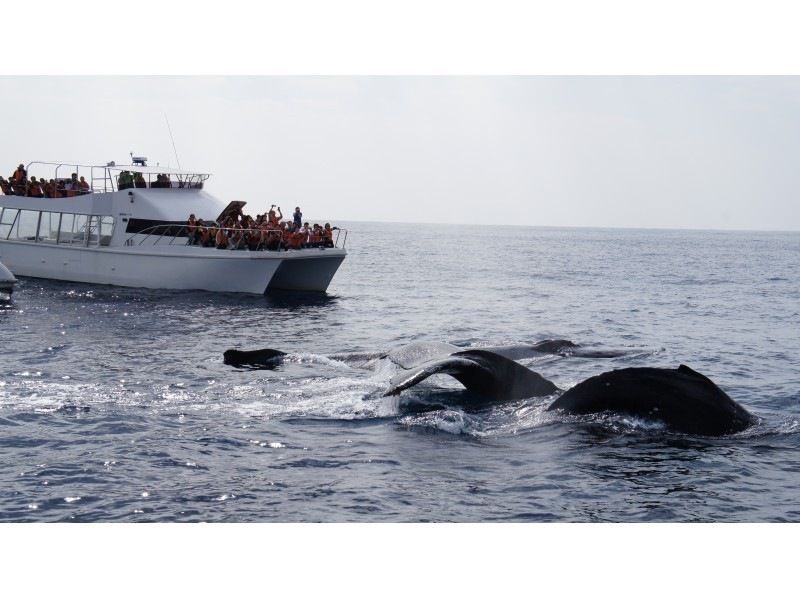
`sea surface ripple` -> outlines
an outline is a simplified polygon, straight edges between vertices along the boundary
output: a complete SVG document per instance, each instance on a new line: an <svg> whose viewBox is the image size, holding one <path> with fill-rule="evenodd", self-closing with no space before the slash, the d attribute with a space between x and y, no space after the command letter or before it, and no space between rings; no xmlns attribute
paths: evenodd
<svg viewBox="0 0 800 598"><path fill-rule="evenodd" d="M800 233L577 229L349 223L348 257L326 294L250 296L129 289L22 278L12 304L0 310L0 521L735 521L800 521L800 285ZM552 397L519 401L471 410L459 406L464 391L450 377L436 376L397 397L382 397L391 373L384 367L361 370L325 356L343 351L376 352L421 339L476 346L534 341L561 337L588 347L620 349L623 355L610 359L547 356L522 362L565 389L592 375L617 367L689 365L705 374L761 419L758 425L738 435L715 439L675 434L656 423L619 416L568 417L545 412ZM271 347L292 354L275 370L238 370L222 364L223 350ZM445 409L423 412L413 406L418 401L441 401Z"/></svg>

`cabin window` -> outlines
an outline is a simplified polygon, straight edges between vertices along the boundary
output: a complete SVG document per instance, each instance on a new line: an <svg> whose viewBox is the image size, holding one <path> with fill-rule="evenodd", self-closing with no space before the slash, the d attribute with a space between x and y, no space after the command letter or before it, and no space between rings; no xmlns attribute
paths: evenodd
<svg viewBox="0 0 800 598"><path fill-rule="evenodd" d="M111 216L102 216L100 219L100 225L98 234L99 240L99 244L102 246L108 246L110 243L112 235L113 235L115 219Z"/></svg>
<svg viewBox="0 0 800 598"><path fill-rule="evenodd" d="M14 209L4 208L0 217L0 239L8 239L12 227L15 221L19 211L18 209Z"/></svg>
<svg viewBox="0 0 800 598"><path fill-rule="evenodd" d="M56 243L58 235L61 214L53 212L42 212L39 226L38 239L39 242L50 243Z"/></svg>
<svg viewBox="0 0 800 598"><path fill-rule="evenodd" d="M91 216L89 224L89 244L93 245L108 246L110 243L112 233L113 235L114 218L110 216Z"/></svg>
<svg viewBox="0 0 800 598"><path fill-rule="evenodd" d="M72 214L64 213L62 215L58 237L58 243L70 244L74 245L77 244L84 245L86 242L86 237L88 216L83 214Z"/></svg>
<svg viewBox="0 0 800 598"><path fill-rule="evenodd" d="M40 212L32 210L20 210L18 215L11 227L10 233L8 239L35 241L37 233Z"/></svg>

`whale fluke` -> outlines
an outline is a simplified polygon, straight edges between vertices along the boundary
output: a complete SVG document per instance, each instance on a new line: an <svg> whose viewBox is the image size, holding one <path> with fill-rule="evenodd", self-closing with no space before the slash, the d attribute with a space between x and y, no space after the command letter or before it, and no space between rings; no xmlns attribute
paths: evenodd
<svg viewBox="0 0 800 598"><path fill-rule="evenodd" d="M554 384L535 372L495 352L483 350L468 350L457 352L447 356L433 359L405 370L393 377L384 396L395 395L408 388L435 374L447 374L452 376L469 390L489 400L509 400L548 395L558 390Z"/></svg>
<svg viewBox="0 0 800 598"><path fill-rule="evenodd" d="M547 411L560 410L575 414L588 414L609 411L662 421L676 431L691 434L717 436L739 432L756 423L758 419L732 399L707 377L684 365L680 365L677 369L650 368L646 367L613 370L585 380L564 393L549 407Z"/></svg>
<svg viewBox="0 0 800 598"><path fill-rule="evenodd" d="M283 357L287 353L272 349L264 349L248 351L243 351L232 349L224 351L223 358L223 363L237 367L246 367L262 369L272 369L281 363Z"/></svg>

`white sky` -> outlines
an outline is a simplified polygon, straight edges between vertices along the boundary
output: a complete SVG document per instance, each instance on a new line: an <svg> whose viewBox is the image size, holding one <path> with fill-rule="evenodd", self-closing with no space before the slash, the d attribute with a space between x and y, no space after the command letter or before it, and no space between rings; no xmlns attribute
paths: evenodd
<svg viewBox="0 0 800 598"><path fill-rule="evenodd" d="M64 77L0 78L0 113L6 115L0 152L0 172L7 176L20 161L65 160L85 163L128 162L130 151L176 166L164 115L168 114L182 166L214 173L207 190L226 199L248 200L251 211L263 211L273 201L289 211L298 204L311 219L578 226L712 228L800 230L800 210L795 209L800 180L800 79L793 77Z"/></svg>

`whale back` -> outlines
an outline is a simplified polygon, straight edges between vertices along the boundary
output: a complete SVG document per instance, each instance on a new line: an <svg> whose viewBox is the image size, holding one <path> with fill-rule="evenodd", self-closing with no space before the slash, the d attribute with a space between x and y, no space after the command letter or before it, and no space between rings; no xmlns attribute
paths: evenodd
<svg viewBox="0 0 800 598"><path fill-rule="evenodd" d="M239 367L265 369L272 369L281 363L282 358L287 354L281 351L272 349L262 349L258 350L244 351L233 349L229 349L224 352L223 357L223 362L228 365Z"/></svg>
<svg viewBox="0 0 800 598"><path fill-rule="evenodd" d="M731 398L708 378L682 364L678 369L646 368L629 368L613 370L585 380L564 393L547 410L559 409L569 413L586 414L611 411L664 422L673 429L682 433L715 436L739 432L756 422L756 418Z"/></svg>

